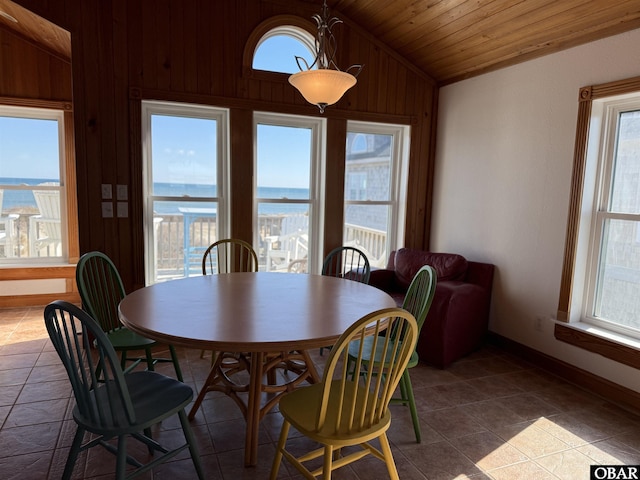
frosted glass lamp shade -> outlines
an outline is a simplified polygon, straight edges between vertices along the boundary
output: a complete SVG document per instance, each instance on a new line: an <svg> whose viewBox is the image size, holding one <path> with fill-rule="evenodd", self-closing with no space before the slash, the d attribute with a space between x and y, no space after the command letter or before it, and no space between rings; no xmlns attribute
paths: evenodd
<svg viewBox="0 0 640 480"><path fill-rule="evenodd" d="M319 106L322 113L325 106L334 104L342 97L347 90L355 85L357 81L355 77L348 73L331 69L304 70L290 76L289 81L303 96L308 102Z"/></svg>

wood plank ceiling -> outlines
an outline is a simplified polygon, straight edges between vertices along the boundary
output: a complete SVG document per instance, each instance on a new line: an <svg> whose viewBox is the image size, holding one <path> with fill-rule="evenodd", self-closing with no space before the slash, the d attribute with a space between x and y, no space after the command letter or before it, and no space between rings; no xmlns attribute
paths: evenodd
<svg viewBox="0 0 640 480"><path fill-rule="evenodd" d="M45 20L19 5L9 0L0 0L0 27L10 31L27 41L55 56L65 61L70 62L71 58L71 38L69 32Z"/></svg>
<svg viewBox="0 0 640 480"><path fill-rule="evenodd" d="M640 27L640 0L333 0L326 3L336 12L340 12L403 56L442 85L602 38Z"/></svg>
<svg viewBox="0 0 640 480"><path fill-rule="evenodd" d="M331 13L362 28L393 49L442 85L578 45L640 27L640 0L327 0ZM10 0L0 0L0 10L17 21L0 14L0 28L8 29L35 43L65 59L71 58L69 33L43 20ZM304 0L318 5L318 11L323 0ZM261 0L267 2L284 0Z"/></svg>

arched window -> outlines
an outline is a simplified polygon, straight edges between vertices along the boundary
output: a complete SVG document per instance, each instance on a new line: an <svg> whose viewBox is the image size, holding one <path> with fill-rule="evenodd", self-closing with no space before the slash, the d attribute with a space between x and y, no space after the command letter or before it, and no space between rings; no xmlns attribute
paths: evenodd
<svg viewBox="0 0 640 480"><path fill-rule="evenodd" d="M348 138L348 141L351 140L350 145L350 149L348 154L355 155L368 152L367 138L368 137L364 134L357 133L351 137L353 138Z"/></svg>
<svg viewBox="0 0 640 480"><path fill-rule="evenodd" d="M257 44L253 57L252 68L258 70L277 72L291 74L298 72L299 70L295 56L304 58L309 66L313 63L315 55L314 37L305 30L299 27L288 25L283 25L271 29L261 37Z"/></svg>

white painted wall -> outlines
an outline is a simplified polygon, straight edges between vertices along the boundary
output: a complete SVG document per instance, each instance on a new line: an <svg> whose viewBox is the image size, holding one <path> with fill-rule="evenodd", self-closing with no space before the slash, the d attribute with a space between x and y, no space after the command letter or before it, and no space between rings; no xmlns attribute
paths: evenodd
<svg viewBox="0 0 640 480"><path fill-rule="evenodd" d="M461 253L469 259L493 263L497 266L493 292L490 330L634 390L640 391L640 376L636 370L554 339L552 321L546 322L542 332L534 330L534 318L539 315L554 317L558 305L575 137L579 87L640 76L640 29L446 86L440 90L431 250Z"/></svg>

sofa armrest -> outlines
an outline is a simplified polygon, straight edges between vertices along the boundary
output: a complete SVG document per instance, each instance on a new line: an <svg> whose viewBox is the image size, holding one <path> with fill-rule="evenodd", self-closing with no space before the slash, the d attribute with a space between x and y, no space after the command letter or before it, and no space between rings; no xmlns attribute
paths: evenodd
<svg viewBox="0 0 640 480"><path fill-rule="evenodd" d="M490 292L492 291L493 278L495 266L492 264L468 261L468 266L465 281L479 286Z"/></svg>
<svg viewBox="0 0 640 480"><path fill-rule="evenodd" d="M479 347L484 340L487 331L490 300L490 292L478 285L456 281L444 281L437 285L434 299L420 334L417 350L421 360L440 368L445 368L454 361Z"/></svg>
<svg viewBox="0 0 640 480"><path fill-rule="evenodd" d="M394 292L396 289L395 274L395 270L383 269L372 269L370 275L369 281L369 285L373 286L382 290L388 293Z"/></svg>

